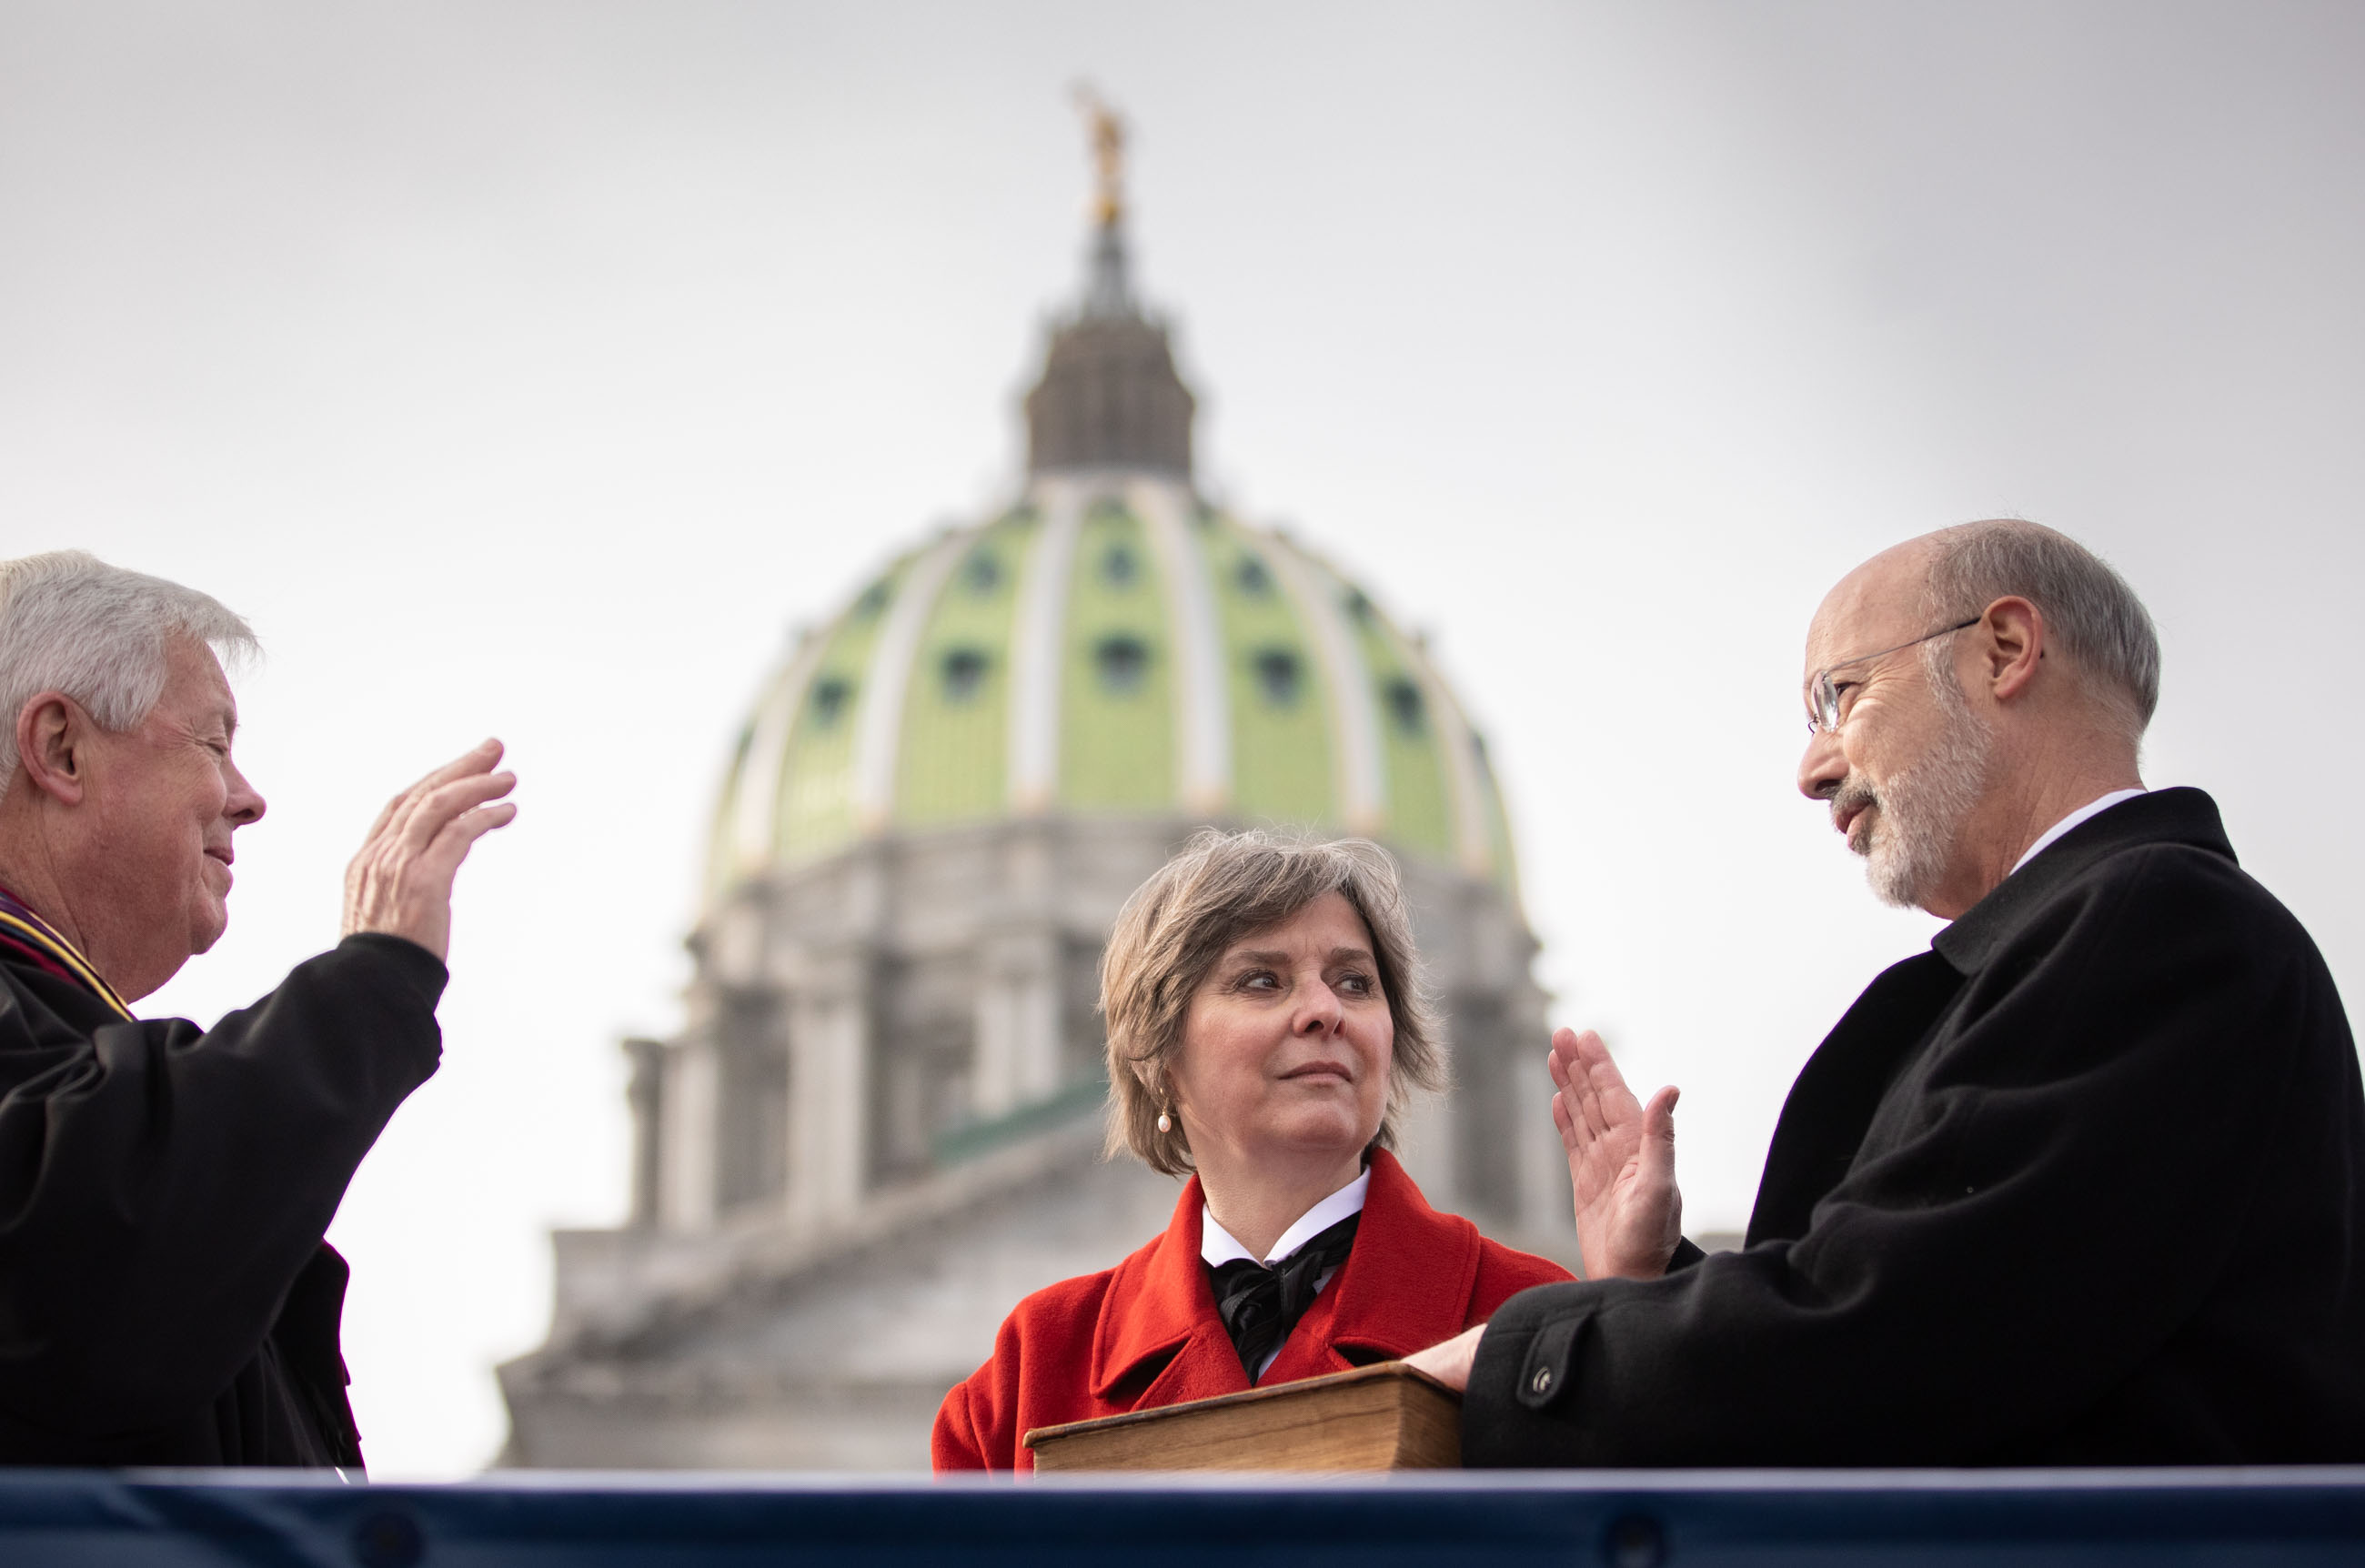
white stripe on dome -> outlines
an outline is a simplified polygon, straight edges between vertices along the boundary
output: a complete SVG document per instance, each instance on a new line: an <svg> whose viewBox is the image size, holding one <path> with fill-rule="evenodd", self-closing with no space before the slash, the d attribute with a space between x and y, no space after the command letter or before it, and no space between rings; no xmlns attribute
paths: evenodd
<svg viewBox="0 0 2365 1568"><path fill-rule="evenodd" d="M913 666L932 609L958 559L975 543L976 529L953 532L928 550L907 574L881 628L858 698L859 716L853 762L853 804L857 832L874 833L885 827L891 816L903 714Z"/></svg>
<svg viewBox="0 0 2365 1568"><path fill-rule="evenodd" d="M1144 478L1129 485L1128 504L1144 521L1160 565L1170 622L1177 630L1179 797L1186 812L1204 814L1220 811L1231 796L1230 713L1220 624L1204 554L1190 537L1190 493L1171 481Z"/></svg>
<svg viewBox="0 0 2365 1568"><path fill-rule="evenodd" d="M1283 584L1313 633L1316 655L1322 662L1332 695L1331 710L1334 745L1339 761L1334 776L1340 818L1351 834L1375 834L1384 830L1387 803L1373 680L1339 602L1342 585L1329 569L1275 533L1265 536L1272 558L1281 566Z"/></svg>
<svg viewBox="0 0 2365 1568"><path fill-rule="evenodd" d="M1080 535L1083 500L1082 487L1062 478L1046 476L1036 481L1028 496L1042 519L1023 579L1013 633L1009 753L1009 797L1013 810L1023 812L1045 811L1053 803L1058 785L1062 654L1073 559Z"/></svg>
<svg viewBox="0 0 2365 1568"><path fill-rule="evenodd" d="M831 642L830 628L808 633L758 709L728 832L729 863L724 875L733 879L769 863L775 850L780 776L787 763L790 734L809 685Z"/></svg>
<svg viewBox="0 0 2365 1568"><path fill-rule="evenodd" d="M1464 869L1484 877L1494 870L1494 850L1485 778L1478 766L1476 734L1446 682L1428 656L1425 648L1407 645L1399 639L1399 652L1407 666L1418 673L1429 710L1449 721L1439 726L1439 737L1446 763L1457 859Z"/></svg>

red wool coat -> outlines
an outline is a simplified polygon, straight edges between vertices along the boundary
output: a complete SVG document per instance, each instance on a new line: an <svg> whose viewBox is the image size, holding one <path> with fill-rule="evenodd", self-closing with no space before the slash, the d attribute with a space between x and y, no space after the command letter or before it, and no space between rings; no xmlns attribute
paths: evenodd
<svg viewBox="0 0 2365 1568"><path fill-rule="evenodd" d="M1114 1269L1054 1284L1024 1299L1001 1327L992 1358L944 1400L931 1437L936 1469L1033 1469L1033 1455L1020 1441L1028 1429L1244 1391L1250 1381L1216 1310L1201 1254L1203 1193L1195 1175L1185 1187L1166 1232ZM1505 1299L1520 1290L1572 1278L1561 1266L1486 1240L1468 1220L1433 1210L1392 1155L1375 1150L1362 1222L1348 1259L1294 1329L1262 1379L1262 1386L1304 1379L1410 1354L1486 1320Z"/></svg>

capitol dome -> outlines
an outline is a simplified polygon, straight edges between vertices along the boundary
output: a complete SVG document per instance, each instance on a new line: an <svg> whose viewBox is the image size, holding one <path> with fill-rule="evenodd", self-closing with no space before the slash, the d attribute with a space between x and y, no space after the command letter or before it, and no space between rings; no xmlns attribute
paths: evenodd
<svg viewBox="0 0 2365 1568"><path fill-rule="evenodd" d="M919 834L1013 815L1055 812L1150 814L1362 834L1510 887L1512 865L1503 812L1481 742L1419 644L1327 561L1290 539L1205 504L1181 477L1107 467L1037 473L1015 506L906 552L802 643L768 685L729 767L715 823L707 885L715 896L753 877L811 864L878 833Z"/></svg>

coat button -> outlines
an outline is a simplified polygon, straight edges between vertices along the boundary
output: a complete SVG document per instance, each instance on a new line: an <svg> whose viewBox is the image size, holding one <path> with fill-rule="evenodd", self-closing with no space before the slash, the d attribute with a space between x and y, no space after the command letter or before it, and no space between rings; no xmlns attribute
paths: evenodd
<svg viewBox="0 0 2365 1568"><path fill-rule="evenodd" d="M1531 1379L1530 1385L1532 1392L1540 1395L1549 1392L1552 1382L1552 1372L1549 1367L1538 1367Z"/></svg>

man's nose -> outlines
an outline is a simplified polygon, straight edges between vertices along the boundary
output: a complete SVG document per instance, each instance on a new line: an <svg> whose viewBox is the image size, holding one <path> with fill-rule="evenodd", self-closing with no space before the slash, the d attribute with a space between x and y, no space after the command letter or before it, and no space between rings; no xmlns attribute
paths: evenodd
<svg viewBox="0 0 2365 1568"><path fill-rule="evenodd" d="M230 790L224 812L236 827L249 825L262 818L267 810L267 802L233 763L229 768Z"/></svg>
<svg viewBox="0 0 2365 1568"><path fill-rule="evenodd" d="M1820 801L1830 799L1838 790L1850 769L1835 730L1816 731L1810 737L1800 762L1797 780L1800 792L1808 798Z"/></svg>

